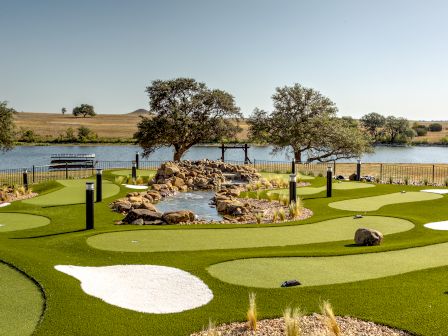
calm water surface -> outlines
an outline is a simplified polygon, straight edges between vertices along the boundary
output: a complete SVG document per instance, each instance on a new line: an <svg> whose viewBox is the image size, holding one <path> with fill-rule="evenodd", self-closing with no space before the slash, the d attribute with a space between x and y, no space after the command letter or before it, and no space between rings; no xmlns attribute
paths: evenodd
<svg viewBox="0 0 448 336"><path fill-rule="evenodd" d="M143 151L139 147L130 145L122 146L103 145L101 146L23 146L17 147L11 151L4 153L0 153L0 169L30 167L33 165L45 165L50 163L50 158L51 154L63 153L96 153L96 160L115 161L130 161L134 159L137 151ZM375 153L366 155L362 158L363 162L373 162L418 163L448 163L448 147L377 147ZM291 156L286 152L273 154L271 147L252 146L249 150L249 155L250 159L262 160L281 161L290 160ZM211 160L219 159L221 155L221 150L219 147L207 146L197 146L190 149L183 158L191 160L197 160L207 158ZM161 148L144 160L170 160L173 156L173 150L170 148ZM233 160L242 161L244 158L243 150L240 149L226 150L226 160Z"/></svg>

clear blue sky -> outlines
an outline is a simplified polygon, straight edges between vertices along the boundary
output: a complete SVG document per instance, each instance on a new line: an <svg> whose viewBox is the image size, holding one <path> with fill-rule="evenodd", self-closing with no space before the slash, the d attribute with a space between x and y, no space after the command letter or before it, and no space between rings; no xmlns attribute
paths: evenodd
<svg viewBox="0 0 448 336"><path fill-rule="evenodd" d="M448 103L448 1L388 0L313 0L301 1L231 0L147 1L54 0L0 1L0 100L8 100L17 111L59 112L62 107L72 108L81 102L94 105L98 113L124 113L149 106L145 88L155 79L167 79L184 76L205 82L209 87L223 89L234 95L244 114L248 115L255 107L271 109L271 97L275 87L298 83L318 89L336 103L342 115L360 116L373 111L416 119L447 119Z"/></svg>

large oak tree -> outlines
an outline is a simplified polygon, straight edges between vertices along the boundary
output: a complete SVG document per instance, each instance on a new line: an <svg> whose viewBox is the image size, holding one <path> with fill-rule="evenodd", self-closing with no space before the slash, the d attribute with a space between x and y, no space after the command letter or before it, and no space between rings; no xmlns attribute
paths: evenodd
<svg viewBox="0 0 448 336"><path fill-rule="evenodd" d="M272 144L275 152L288 148L292 148L295 160L301 162L306 154L308 162L317 161L323 162L345 158L360 157L363 153L371 151L370 138L357 127L354 127L353 123L346 119L336 118L337 107L331 100L312 88L307 88L295 83L294 87L278 87L272 97L274 109L271 113L261 110L255 109L249 120L251 139L254 141Z"/></svg>
<svg viewBox="0 0 448 336"><path fill-rule="evenodd" d="M174 146L174 160L179 161L185 152L198 143L211 142L233 137L239 129L237 122L241 116L240 110L235 104L233 96L222 90L215 89L211 90L205 84L189 78L179 78L171 80L155 80L146 90L149 96L151 116L144 116L138 125L138 132L134 135L138 144L143 148L145 157L157 149L166 146Z"/></svg>
<svg viewBox="0 0 448 336"><path fill-rule="evenodd" d="M12 108L8 107L6 101L0 101L0 150L5 151L12 149L14 144L15 138L15 126L13 114L17 112Z"/></svg>

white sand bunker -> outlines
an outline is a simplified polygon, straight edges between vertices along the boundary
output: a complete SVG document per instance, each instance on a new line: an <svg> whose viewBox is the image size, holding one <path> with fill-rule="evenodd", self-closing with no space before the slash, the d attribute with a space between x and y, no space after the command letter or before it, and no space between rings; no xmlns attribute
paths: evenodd
<svg viewBox="0 0 448 336"><path fill-rule="evenodd" d="M3 207L9 206L11 204L6 202L4 203L0 203L0 208Z"/></svg>
<svg viewBox="0 0 448 336"><path fill-rule="evenodd" d="M125 184L121 184L127 188L131 189L144 190L148 189L148 186L138 185L133 185Z"/></svg>
<svg viewBox="0 0 448 336"><path fill-rule="evenodd" d="M421 192L433 193L438 194L448 194L448 189L424 189L426 190L421 190Z"/></svg>
<svg viewBox="0 0 448 336"><path fill-rule="evenodd" d="M149 265L120 265L100 267L86 267L66 265L56 265L55 269L81 280L81 287L84 292L115 306L140 312L159 314L181 312L203 306L212 300L213 294L206 284L196 277L185 271L172 267Z"/></svg>
<svg viewBox="0 0 448 336"><path fill-rule="evenodd" d="M424 226L427 228L435 230L448 230L448 221L442 221L438 222L434 222L425 224Z"/></svg>

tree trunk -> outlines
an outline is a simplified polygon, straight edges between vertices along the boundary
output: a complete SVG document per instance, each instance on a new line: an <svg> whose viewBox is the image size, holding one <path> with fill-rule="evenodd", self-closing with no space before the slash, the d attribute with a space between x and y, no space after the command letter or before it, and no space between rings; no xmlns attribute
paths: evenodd
<svg viewBox="0 0 448 336"><path fill-rule="evenodd" d="M295 160L297 163L301 163L302 161L302 152L297 150L294 151L294 156Z"/></svg>

